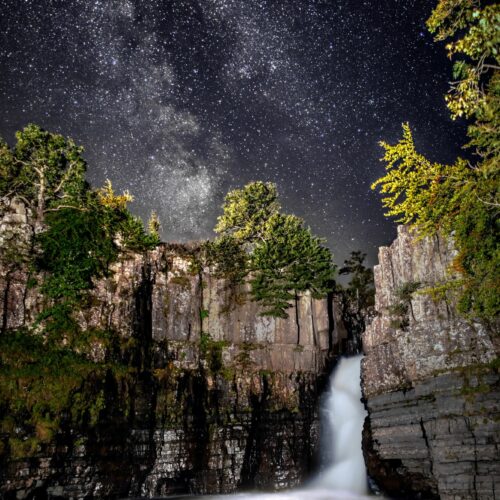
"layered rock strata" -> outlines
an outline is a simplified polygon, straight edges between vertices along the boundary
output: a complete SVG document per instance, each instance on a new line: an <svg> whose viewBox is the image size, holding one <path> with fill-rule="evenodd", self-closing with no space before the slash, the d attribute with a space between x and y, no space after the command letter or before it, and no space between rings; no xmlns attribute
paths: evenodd
<svg viewBox="0 0 500 500"><path fill-rule="evenodd" d="M364 449L369 472L384 490L396 498L494 499L500 496L500 393L498 367L499 339L482 324L465 320L456 313L456 299L451 291L437 294L436 289L452 276L450 269L455 253L452 243L437 237L420 239L410 233L406 227L399 226L397 238L392 245L379 249L379 265L375 267L376 307L378 314L363 335L364 358L362 366L362 386L369 414L364 433Z"/></svg>
<svg viewBox="0 0 500 500"><path fill-rule="evenodd" d="M347 333L342 327L333 299L315 300L308 295L300 297L286 320L262 317L258 306L250 300L246 286L235 286L192 264L196 248L176 245L162 245L155 250L142 255L130 253L114 264L110 277L97 282L88 302L75 313L82 331L110 331L119 334L119 358L128 368L128 376L116 377L111 373L88 381L103 400L96 424L81 429L64 422L52 442L39 445L29 457L15 457L9 447L8 436L0 434L4 444L0 458L0 497L21 499L42 497L63 498L143 496L149 497L174 493L202 493L229 492L242 488L280 489L298 484L310 471L314 461L318 438L318 397L323 385L330 353L344 343ZM3 262L0 277L0 314L3 319L2 336L33 323L44 303L39 291L29 283L30 277L21 260L12 267ZM23 235L32 230L27 212L20 202L3 205L2 234ZM94 361L105 361L110 354L107 343L97 336L90 347L89 354ZM11 244L14 237L2 239L3 249ZM18 429L18 439L23 440L22 430Z"/></svg>

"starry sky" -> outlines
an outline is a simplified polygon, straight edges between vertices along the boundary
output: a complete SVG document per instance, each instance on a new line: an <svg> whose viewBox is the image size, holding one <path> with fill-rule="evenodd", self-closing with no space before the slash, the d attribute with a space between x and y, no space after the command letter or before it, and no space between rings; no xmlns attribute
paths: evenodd
<svg viewBox="0 0 500 500"><path fill-rule="evenodd" d="M378 141L396 142L401 133L401 122L410 121L418 148L435 161L453 161L464 141L464 125L451 121L443 99L452 70L443 46L434 43L424 24L436 0L1 0L0 9L0 135L12 144L14 132L31 122L70 137L83 146L89 166L88 179L95 186L110 178L116 190L129 189L136 197L130 209L146 219L153 208L160 214L164 239L180 241L210 237L226 191L252 180L274 181L278 186L284 210L304 218L313 231L326 239L339 264L351 250L363 249L374 264L377 246L392 242L396 225L384 218L379 195L370 190L370 184L384 173Z"/></svg>

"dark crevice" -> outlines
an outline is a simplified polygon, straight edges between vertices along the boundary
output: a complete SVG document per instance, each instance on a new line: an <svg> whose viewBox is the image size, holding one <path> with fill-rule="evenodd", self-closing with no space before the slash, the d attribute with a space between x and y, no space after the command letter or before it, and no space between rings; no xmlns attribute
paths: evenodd
<svg viewBox="0 0 500 500"><path fill-rule="evenodd" d="M465 418L465 421L467 428L471 435L474 441L474 468L473 483L474 499L476 500L478 499L477 486L478 464L477 445L476 437L471 423L469 418Z"/></svg>
<svg viewBox="0 0 500 500"><path fill-rule="evenodd" d="M261 464L262 454L262 450L264 446L263 439L265 438L263 430L263 424L266 414L266 405L269 393L269 386L267 377L262 377L263 386L261 395L250 395L250 401L252 412L251 422L249 430L241 474L241 482L239 486L244 489L254 488L256 485L256 478Z"/></svg>
<svg viewBox="0 0 500 500"><path fill-rule="evenodd" d="M200 309L198 313L199 317L199 328L200 336L202 332L203 334L203 317L202 312L204 309L204 303L203 290L204 286L202 272L198 273L199 282L198 287L199 285L199 293Z"/></svg>
<svg viewBox="0 0 500 500"><path fill-rule="evenodd" d="M312 296L310 296L311 319L313 338L313 343L314 347L317 347L318 343L317 334L317 330L316 319L315 314L314 301Z"/></svg>
<svg viewBox="0 0 500 500"><path fill-rule="evenodd" d="M420 420L420 425L422 433L428 452L428 456L430 467L430 472L433 477L434 475L434 466L432 454L429 441L424 424L422 417Z"/></svg>
<svg viewBox="0 0 500 500"><path fill-rule="evenodd" d="M135 305L133 326L134 336L139 342L139 347L136 353L135 365L142 370L148 370L151 364L152 322L152 292L151 265L147 263L142 269L142 275L140 284L135 293Z"/></svg>
<svg viewBox="0 0 500 500"><path fill-rule="evenodd" d="M3 303L2 325L1 330L2 334L4 334L7 328L8 318L8 313L9 297L11 282L11 275L9 271L6 276L6 285L4 290Z"/></svg>
<svg viewBox="0 0 500 500"><path fill-rule="evenodd" d="M300 322L299 313L299 297L296 291L295 294L295 316L297 331L297 345L299 345L301 340Z"/></svg>
<svg viewBox="0 0 500 500"><path fill-rule="evenodd" d="M335 328L335 318L333 309L334 293L329 291L327 298L327 302L328 324L328 349L330 353L333 349L333 335Z"/></svg>

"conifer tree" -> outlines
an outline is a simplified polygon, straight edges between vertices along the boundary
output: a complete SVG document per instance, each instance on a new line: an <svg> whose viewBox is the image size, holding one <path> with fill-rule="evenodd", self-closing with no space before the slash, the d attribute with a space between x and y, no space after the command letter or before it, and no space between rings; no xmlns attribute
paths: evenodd
<svg viewBox="0 0 500 500"><path fill-rule="evenodd" d="M276 187L273 183L253 182L240 189L232 191L226 196L223 215L218 219L216 231L223 234L210 245L212 259L216 257L218 269L224 269L232 275L241 277L250 272L249 276L252 298L264 306L264 315L287 317L286 310L299 293L309 291L316 297L322 297L332 289L332 282L335 269L330 251L324 246L322 240L314 236L301 219L292 215L280 213Z"/></svg>

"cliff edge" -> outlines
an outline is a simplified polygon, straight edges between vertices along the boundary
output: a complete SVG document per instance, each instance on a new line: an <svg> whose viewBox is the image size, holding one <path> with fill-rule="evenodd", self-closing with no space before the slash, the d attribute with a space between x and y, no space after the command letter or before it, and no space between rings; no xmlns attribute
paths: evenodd
<svg viewBox="0 0 500 500"><path fill-rule="evenodd" d="M69 357L50 357L50 367L38 366L23 376L5 374L1 385L4 409L23 405L27 411L0 417L0 497L21 499L39 496L57 498L145 496L149 497L180 493L222 493L244 488L280 489L298 484L311 472L317 453L319 425L317 404L326 379L330 357L347 337L332 297L317 301L307 294L300 296L286 319L261 317L258 305L250 300L246 286L233 284L196 265L196 245L161 245L151 252L124 254L113 264L108 278L98 280L86 299L74 313L80 337L75 344L85 362L78 365L85 377L64 364ZM2 260L0 276L0 310L3 338L9 347L26 326L34 325L47 302L36 283L38 277L25 265L22 255L30 255L33 230L29 212L19 200L3 200L0 243L5 257L12 248L17 257ZM47 413L33 417L40 405L47 408ZM68 390L65 379L73 384Z"/></svg>
<svg viewBox="0 0 500 500"><path fill-rule="evenodd" d="M362 388L369 414L364 431L364 451L369 473L382 489L395 498L494 499L500 496L500 395L498 362L499 338L482 324L462 318L456 313L454 292L441 286L449 275L455 251L451 242L438 237L419 239L403 226L399 226L397 238L390 247L382 247L379 251L379 264L374 269L377 315L363 334L364 359L362 365Z"/></svg>

